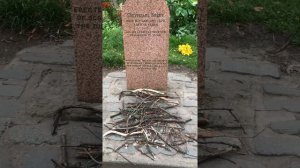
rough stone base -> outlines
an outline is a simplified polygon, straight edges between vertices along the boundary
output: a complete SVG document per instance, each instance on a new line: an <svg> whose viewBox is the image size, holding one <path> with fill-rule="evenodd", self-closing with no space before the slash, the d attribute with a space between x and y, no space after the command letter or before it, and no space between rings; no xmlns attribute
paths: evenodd
<svg viewBox="0 0 300 168"><path fill-rule="evenodd" d="M171 109L170 113L176 114L180 116L184 119L192 119L185 128L187 132L197 133L197 81L192 81L191 78L184 74L174 73L168 73L168 89L167 94L172 97L173 97L181 103L178 107ZM109 74L104 78L103 83L103 124L110 122L110 116L117 113L122 106L122 100L126 101L130 99L125 99L119 100L119 96L120 92L127 90L126 76L125 71L121 72L113 72ZM131 161L137 165L136 167L181 167L179 168L197 167L197 158L192 158L194 159L184 157L182 154L178 154L171 156L160 154L156 155L156 160L154 161L146 157L138 152L133 152L129 150L124 150L122 154ZM115 149L123 144L124 142L113 139L105 137L103 140L103 159L104 165L108 165L105 167L121 167L119 165L130 164L118 154L107 148L107 147L111 147ZM196 144L189 144L187 147L197 155L197 148ZM103 126L103 133L109 130ZM132 165L128 166L132 168Z"/></svg>

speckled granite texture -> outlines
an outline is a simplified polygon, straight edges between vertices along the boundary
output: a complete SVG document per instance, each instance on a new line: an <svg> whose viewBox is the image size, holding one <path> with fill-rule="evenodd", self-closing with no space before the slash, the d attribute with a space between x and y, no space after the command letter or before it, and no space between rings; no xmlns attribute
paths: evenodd
<svg viewBox="0 0 300 168"><path fill-rule="evenodd" d="M77 75L78 99L81 101L93 103L102 102L102 53L101 49L102 39L102 30L101 32L102 17L101 4L99 0L72 0L72 23L74 35L75 53L75 59Z"/></svg>
<svg viewBox="0 0 300 168"><path fill-rule="evenodd" d="M168 7L165 0L146 0L142 1L138 0L127 0L123 7L122 14L122 21L124 33L124 46L128 89L147 88L159 90L167 90L167 85L169 38L169 33L170 15Z"/></svg>

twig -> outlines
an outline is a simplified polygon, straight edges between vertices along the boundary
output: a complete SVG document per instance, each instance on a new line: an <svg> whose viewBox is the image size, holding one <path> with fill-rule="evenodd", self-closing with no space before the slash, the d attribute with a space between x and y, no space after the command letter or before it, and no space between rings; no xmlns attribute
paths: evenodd
<svg viewBox="0 0 300 168"><path fill-rule="evenodd" d="M272 54L276 54L284 50L288 47L291 42L291 37L294 35L290 35L288 38L288 40L278 49L274 51L266 51Z"/></svg>
<svg viewBox="0 0 300 168"><path fill-rule="evenodd" d="M54 136L52 135L56 135L56 131L58 127L59 121L62 115L62 110L61 112L60 110L56 112L54 118L53 126L51 135Z"/></svg>
<svg viewBox="0 0 300 168"><path fill-rule="evenodd" d="M66 146L67 145L67 141L66 136L64 133L62 136L61 134L61 148L62 156L62 162L64 166L68 167L68 158L67 149L64 147L62 147L63 146Z"/></svg>
<svg viewBox="0 0 300 168"><path fill-rule="evenodd" d="M100 165L102 165L102 162L96 160L86 148L85 150L91 159L96 163Z"/></svg>
<svg viewBox="0 0 300 168"><path fill-rule="evenodd" d="M83 125L84 128L86 129L97 138L102 142L102 138L95 133L89 128L87 126Z"/></svg>
<svg viewBox="0 0 300 168"><path fill-rule="evenodd" d="M141 134L144 132L142 131L141 131L130 133L127 134L116 131L113 131L111 130L107 132L102 136L104 137L110 134L116 134L121 136L126 137L130 135L134 135Z"/></svg>
<svg viewBox="0 0 300 168"><path fill-rule="evenodd" d="M75 108L83 109L87 110L92 111L95 113L101 113L101 110L99 110L95 108L84 105L72 105L70 106L64 106L60 108L54 113L54 117L53 128L51 133L52 135L56 135L57 132L56 132L59 125L59 122L61 118L64 111L68 109L77 109Z"/></svg>
<svg viewBox="0 0 300 168"><path fill-rule="evenodd" d="M56 167L61 168L65 168L65 166L63 166L57 162L53 159L51 159L51 162L54 164L55 168L58 168Z"/></svg>
<svg viewBox="0 0 300 168"><path fill-rule="evenodd" d="M201 108L203 109L198 109L199 111L203 111L214 110L227 111L232 115L236 122L237 121L239 124L239 126L242 130L244 134L248 134L247 133L245 129L242 125L240 121L237 116L233 113L233 109L227 108Z"/></svg>
<svg viewBox="0 0 300 168"><path fill-rule="evenodd" d="M110 147L106 147L106 148L111 149L115 152L117 153L130 163L134 165L137 165L135 164L128 159L118 151Z"/></svg>
<svg viewBox="0 0 300 168"><path fill-rule="evenodd" d="M247 134L245 129L242 125L240 121L237 116L233 113L233 110L228 110L228 111L234 118L239 124L245 135L246 134Z"/></svg>

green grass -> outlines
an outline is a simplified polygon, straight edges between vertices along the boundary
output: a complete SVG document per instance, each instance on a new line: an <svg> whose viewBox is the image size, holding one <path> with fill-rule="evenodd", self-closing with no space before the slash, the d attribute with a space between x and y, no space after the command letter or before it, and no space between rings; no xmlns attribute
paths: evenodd
<svg viewBox="0 0 300 168"><path fill-rule="evenodd" d="M292 41L300 45L300 0L210 0L208 9L209 13L208 17L210 22L237 23L254 23L261 24L265 26L272 32L280 32L293 35ZM264 7L260 12L254 10L255 7Z"/></svg>
<svg viewBox="0 0 300 168"><path fill-rule="evenodd" d="M175 36L171 36L170 39L169 62L170 64L179 65L183 65L190 69L195 70L197 69L197 50L196 37L192 36L186 36L179 39ZM104 27L103 34L103 62L105 66L110 67L119 67L124 66L124 55L122 30L121 27L113 26L109 28L105 28ZM186 44L187 43L191 45L193 50L193 54L189 56L185 56L181 55L178 51L178 45L182 44ZM104 26L105 27L105 23Z"/></svg>
<svg viewBox="0 0 300 168"><path fill-rule="evenodd" d="M181 38L180 39L174 36L171 36L170 38L169 57L169 62L170 64L179 65L183 65L193 70L197 70L198 65L197 62L198 55L197 52L197 42L196 38L198 37L192 35L188 35ZM180 53L178 51L178 46L182 44L187 44L187 43L192 46L193 54L189 56L184 56Z"/></svg>
<svg viewBox="0 0 300 168"><path fill-rule="evenodd" d="M5 28L11 29L17 31L27 31L34 28L39 28L44 30L48 29L49 30L56 30L61 27L66 23L70 22L70 0L0 0L0 27Z"/></svg>

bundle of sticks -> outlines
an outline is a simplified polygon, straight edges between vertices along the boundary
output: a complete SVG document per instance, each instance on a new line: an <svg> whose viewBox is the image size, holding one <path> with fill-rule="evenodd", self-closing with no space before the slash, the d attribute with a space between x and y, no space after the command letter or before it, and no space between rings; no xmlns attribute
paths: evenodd
<svg viewBox="0 0 300 168"><path fill-rule="evenodd" d="M192 134L185 132L184 125L192 119L184 120L179 116L170 113L167 109L173 108L179 105L179 103L173 99L169 97L164 93L155 90L145 89L140 89L132 91L125 91L120 94L120 98L127 96L135 96L137 100L136 102L132 103L123 104L123 109L120 109L120 112L111 116L112 122L104 124L110 130L103 134L103 138L113 134L119 136L125 137L125 143L113 151L118 150L125 146L132 145L134 146L136 150L153 160L155 159L155 153L150 149L157 148L162 148L168 151L175 151L179 153L187 155L187 143L190 142L196 141L196 133Z"/></svg>

